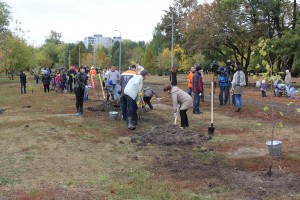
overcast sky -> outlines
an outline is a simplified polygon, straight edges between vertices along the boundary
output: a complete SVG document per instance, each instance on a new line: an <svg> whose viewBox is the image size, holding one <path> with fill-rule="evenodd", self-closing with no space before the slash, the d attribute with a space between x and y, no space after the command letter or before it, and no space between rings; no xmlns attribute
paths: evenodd
<svg viewBox="0 0 300 200"><path fill-rule="evenodd" d="M62 34L62 41L69 43L74 43L78 41L83 41L85 37L97 34L101 34L105 37L109 37L120 36L119 32L113 30L120 30L123 39L129 39L135 41L139 41L143 40L147 42L152 39L152 33L157 23L160 22L165 10L168 10L169 6L173 4L173 0L4 0L11 8L13 20L17 20L22 23L19 27L28 32L25 37L33 46L38 46L44 43L46 36L49 36L51 29ZM16 27L15 23L11 22L11 28ZM205 0L197 0L202 4ZM212 0L206 0L208 2L212 2Z"/></svg>

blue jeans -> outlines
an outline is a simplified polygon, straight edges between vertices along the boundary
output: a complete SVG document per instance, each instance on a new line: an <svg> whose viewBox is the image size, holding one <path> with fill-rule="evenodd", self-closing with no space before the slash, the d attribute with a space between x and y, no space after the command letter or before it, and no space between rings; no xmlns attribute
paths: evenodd
<svg viewBox="0 0 300 200"><path fill-rule="evenodd" d="M220 103L226 105L228 101L229 91L229 86L220 86L220 90L219 99ZM223 98L223 93L225 94L225 98Z"/></svg>
<svg viewBox="0 0 300 200"><path fill-rule="evenodd" d="M238 108L242 108L242 95L240 94L234 94L235 100L235 104Z"/></svg>
<svg viewBox="0 0 300 200"><path fill-rule="evenodd" d="M199 93L194 93L193 106L193 112L200 112L200 107L199 109L200 103L200 98Z"/></svg>
<svg viewBox="0 0 300 200"><path fill-rule="evenodd" d="M118 88L118 84L111 85L113 86L114 95L113 93L114 99L114 100L118 100L119 99Z"/></svg>
<svg viewBox="0 0 300 200"><path fill-rule="evenodd" d="M189 88L188 90L188 94L191 96L192 96L193 88Z"/></svg>

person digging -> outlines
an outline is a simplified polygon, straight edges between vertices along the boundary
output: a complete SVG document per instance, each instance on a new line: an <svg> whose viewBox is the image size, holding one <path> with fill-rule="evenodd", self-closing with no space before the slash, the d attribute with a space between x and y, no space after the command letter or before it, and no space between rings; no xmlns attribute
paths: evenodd
<svg viewBox="0 0 300 200"><path fill-rule="evenodd" d="M142 70L139 75L134 75L128 82L124 89L124 94L126 99L127 113L127 128L131 130L133 130L137 127L134 126L137 125L138 116L137 115L137 105L136 100L138 97L142 97L143 93L142 95L141 89L142 91L143 80L145 80L148 75L148 73L146 70Z"/></svg>
<svg viewBox="0 0 300 200"><path fill-rule="evenodd" d="M187 109L193 106L193 100L191 96L189 94L175 86L171 87L171 85L169 84L165 86L163 90L168 93L171 94L173 105L173 109L174 117L176 118L178 114L177 110L178 104L179 106L179 111L181 119L181 124L180 128L183 129L187 128L189 126L188 122Z"/></svg>

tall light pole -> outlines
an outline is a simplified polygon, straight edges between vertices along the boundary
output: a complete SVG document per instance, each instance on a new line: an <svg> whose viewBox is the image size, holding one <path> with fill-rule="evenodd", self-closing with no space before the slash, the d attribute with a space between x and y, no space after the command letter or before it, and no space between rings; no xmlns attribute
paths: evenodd
<svg viewBox="0 0 300 200"><path fill-rule="evenodd" d="M95 45L96 47L95 39L95 37L93 43L94 43L93 48L93 57L94 63L94 67L96 67L96 59L95 52L96 48Z"/></svg>
<svg viewBox="0 0 300 200"><path fill-rule="evenodd" d="M172 27L171 42L171 69L173 67L174 63L174 54L173 50L174 38L173 40L174 32L173 34L174 30L173 15L173 14L174 13L172 9L172 16L171 21L172 19L172 25L171 23Z"/></svg>
<svg viewBox="0 0 300 200"><path fill-rule="evenodd" d="M122 47L121 43L122 45L121 31L117 30L114 30L120 33L120 46L119 59L119 68L120 72L122 72L121 65L121 45Z"/></svg>
<svg viewBox="0 0 300 200"><path fill-rule="evenodd" d="M78 46L79 50L79 57L78 64L79 66L78 67L80 68L80 42L79 44L79 48Z"/></svg>

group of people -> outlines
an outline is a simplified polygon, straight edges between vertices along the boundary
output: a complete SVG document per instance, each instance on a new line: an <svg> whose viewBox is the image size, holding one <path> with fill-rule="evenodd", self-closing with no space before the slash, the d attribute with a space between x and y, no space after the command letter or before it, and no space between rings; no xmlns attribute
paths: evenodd
<svg viewBox="0 0 300 200"><path fill-rule="evenodd" d="M229 96L230 92L232 95L232 104L237 106L236 112L241 112L242 106L242 100L243 88L246 84L246 78L244 73L240 62L232 63L229 59L226 63L226 66L220 68L216 61L213 61L211 69L214 74L214 78L213 82L216 87L216 81L218 80L220 90L219 95L219 102L222 106L228 104ZM187 78L188 82L188 94L192 96L192 93L194 93L193 108L193 113L198 114L202 113L199 108L199 104L200 100L204 101L203 72L202 68L199 66L194 66L190 68L190 72Z"/></svg>
<svg viewBox="0 0 300 200"><path fill-rule="evenodd" d="M148 72L144 70L138 73L136 65L131 65L129 69L121 74L117 67L113 66L109 69L103 70L103 86L110 86L113 92L111 95L113 100L119 101L123 120L127 122L127 128L131 130L135 129L138 121L137 108L138 110L137 99L141 100L147 104L150 109L154 109L150 99L155 95L158 101L160 100L156 92L149 87L143 87L143 82L148 76ZM204 100L204 85L203 70L199 64L191 67L189 75L187 76L188 84L188 91L186 92L177 87L177 71L173 67L170 74L170 83L164 86L163 91L171 95L173 106L173 113L176 118L179 114L181 118L181 124L180 126L183 130L189 126L187 112L190 107L193 107L193 113L198 115L203 113L200 109L200 102ZM243 89L246 84L246 78L240 62L232 63L228 60L225 67L219 67L217 63L213 61L212 70L219 83L220 90L219 97L220 105L224 106L228 104L229 94L231 91L233 98L233 104L237 106L236 112L241 112L242 108L242 99ZM52 85L64 89L66 82L70 92L74 92L76 96L76 115L83 115L83 104L87 90L89 76L91 76L91 83L90 87L94 88L93 78L97 74L93 66L90 70L85 67L76 68L70 67L67 71L61 69L52 80ZM49 87L51 80L51 71L45 70L42 75L42 80L44 87L44 92L49 91ZM22 71L20 74L21 88L21 94L26 93L26 87L27 77ZM262 95L265 96L265 86L262 86ZM71 84L75 83L74 88ZM266 85L264 81L262 85ZM286 79L290 77L288 75Z"/></svg>

